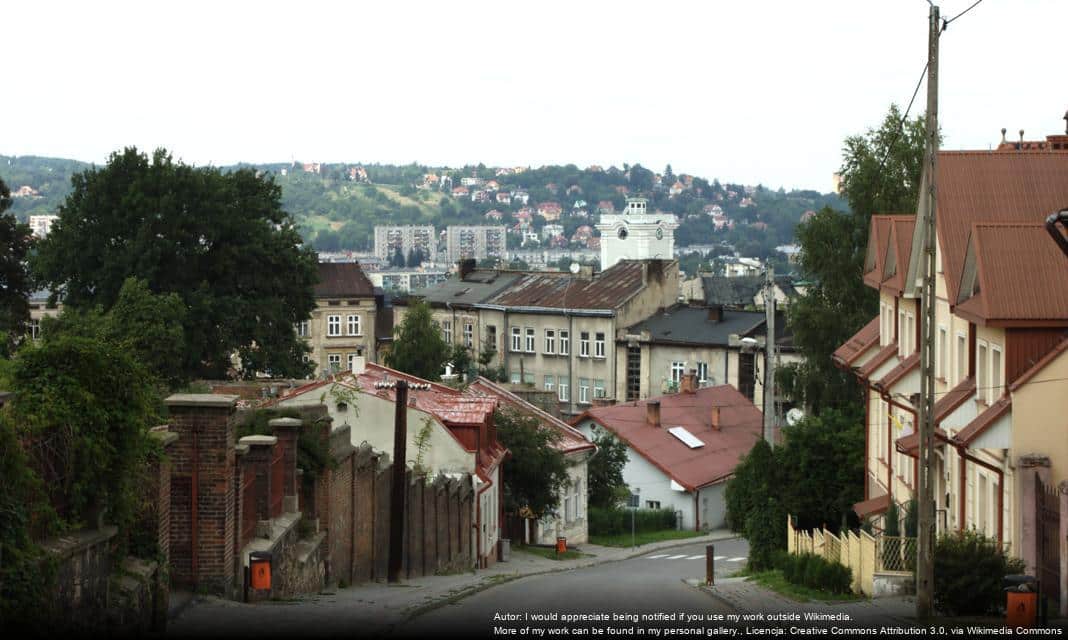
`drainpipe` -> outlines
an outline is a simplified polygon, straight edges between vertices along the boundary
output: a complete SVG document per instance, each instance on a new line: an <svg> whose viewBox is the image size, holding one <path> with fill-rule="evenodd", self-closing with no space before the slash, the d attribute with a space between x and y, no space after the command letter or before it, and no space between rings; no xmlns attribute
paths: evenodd
<svg viewBox="0 0 1068 640"><path fill-rule="evenodd" d="M700 531L700 519L699 500L699 496L700 490L698 487L694 492L694 505L695 527L695 531Z"/></svg>

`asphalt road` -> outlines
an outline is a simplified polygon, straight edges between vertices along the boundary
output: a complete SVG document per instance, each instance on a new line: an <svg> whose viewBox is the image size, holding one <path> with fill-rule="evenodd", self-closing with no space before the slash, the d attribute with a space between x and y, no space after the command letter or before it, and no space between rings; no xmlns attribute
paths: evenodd
<svg viewBox="0 0 1068 640"><path fill-rule="evenodd" d="M688 578L703 578L705 570L705 545L699 544L648 553L625 561L612 562L576 570L527 577L498 586L429 612L395 628L394 635L401 637L490 637L509 636L546 637L554 635L623 635L661 635L649 629L707 628L720 626L713 616L731 613L730 609L718 600L684 582ZM744 539L717 541L715 548L717 578L726 577L743 567L748 548ZM594 619L576 619L569 616L589 616Z"/></svg>

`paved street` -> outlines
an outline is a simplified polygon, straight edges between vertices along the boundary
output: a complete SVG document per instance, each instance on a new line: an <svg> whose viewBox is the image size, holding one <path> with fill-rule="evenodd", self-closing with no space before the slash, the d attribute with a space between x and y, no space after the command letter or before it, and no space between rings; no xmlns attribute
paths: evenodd
<svg viewBox="0 0 1068 640"><path fill-rule="evenodd" d="M705 544L715 544L717 581L742 568L748 547L743 539L723 539L727 532L717 532L698 542L688 544L664 543L640 550L585 546L584 550L595 553L596 557L557 562L515 550L510 563L500 563L482 572L419 578L400 585L368 584L287 601L250 605L205 597L190 605L168 625L169 637L237 636L242 637L332 636L367 637L390 635L396 637L458 635L465 633L492 634L494 612L588 613L595 612L659 613L682 610L692 614L728 611L726 605L709 594L684 584L682 580L703 577Z"/></svg>
<svg viewBox="0 0 1068 640"><path fill-rule="evenodd" d="M725 614L733 611L715 598L684 583L684 579L703 577L705 545L699 544L653 552L634 558L561 573L532 576L502 585L430 612L398 627L396 633L405 637L424 637L438 635L445 629L451 634L470 636L494 636L494 627L516 629L519 636L523 627L542 629L567 628L573 633L576 628L592 626L628 629L702 626L714 613ZM725 577L743 567L748 547L744 540L735 539L716 542L717 577ZM565 614L606 614L608 619L585 623L563 621ZM643 614L667 614L673 616L697 616L690 623L673 620L641 620ZM627 614L638 617L615 622L612 614ZM534 623L532 617L559 614L556 618ZM517 615L517 619L502 621L493 619L506 614ZM539 635L535 630L524 635Z"/></svg>

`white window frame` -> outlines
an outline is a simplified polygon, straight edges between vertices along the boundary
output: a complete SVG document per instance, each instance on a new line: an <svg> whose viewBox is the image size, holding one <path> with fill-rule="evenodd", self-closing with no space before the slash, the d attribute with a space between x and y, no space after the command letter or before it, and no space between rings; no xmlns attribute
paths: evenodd
<svg viewBox="0 0 1068 640"><path fill-rule="evenodd" d="M536 330L532 327L525 327L525 352L530 353L536 353Z"/></svg>
<svg viewBox="0 0 1068 640"><path fill-rule="evenodd" d="M554 355L556 347L556 331L553 329L544 329L544 353L548 355Z"/></svg>
<svg viewBox="0 0 1068 640"><path fill-rule="evenodd" d="M988 395L988 404L991 404L1000 397L1002 388L1002 377L1001 370L1003 362L1003 356L1002 349L997 345L991 343L989 346L989 351L990 369Z"/></svg>
<svg viewBox="0 0 1068 640"><path fill-rule="evenodd" d="M569 390L570 386L569 384L570 380L569 376L560 376L557 383L558 397L561 402L569 402L570 400Z"/></svg>
<svg viewBox="0 0 1068 640"><path fill-rule="evenodd" d="M473 347L473 322L464 322L463 327L463 345L469 348Z"/></svg>
<svg viewBox="0 0 1068 640"><path fill-rule="evenodd" d="M341 363L341 354L328 354L327 359L327 365L330 372L333 373L340 371Z"/></svg>
<svg viewBox="0 0 1068 640"><path fill-rule="evenodd" d="M352 371L353 367L355 363L355 359L361 355L357 352L347 353L347 360L348 366L347 371Z"/></svg>
<svg viewBox="0 0 1068 640"><path fill-rule="evenodd" d="M511 328L511 352L521 352L522 342L522 329L516 325Z"/></svg>
<svg viewBox="0 0 1068 640"><path fill-rule="evenodd" d="M671 381L674 383L680 383L682 378L685 373L686 361L673 361L670 366Z"/></svg>
<svg viewBox="0 0 1068 640"><path fill-rule="evenodd" d="M703 383L710 381L708 370L709 372L709 366L707 362L702 362L698 361L696 365L697 376L698 382Z"/></svg>
<svg viewBox="0 0 1068 640"><path fill-rule="evenodd" d="M32 340L36 340L40 337L41 333L40 320L35 318L31 318L29 322L29 333Z"/></svg>
<svg viewBox="0 0 1068 640"><path fill-rule="evenodd" d="M589 396L590 384L590 380L587 378L579 378L579 393L578 404L589 404L590 402Z"/></svg>
<svg viewBox="0 0 1068 640"><path fill-rule="evenodd" d="M595 379L592 381L593 393L593 398L606 398L605 382L604 379Z"/></svg>
<svg viewBox="0 0 1068 640"><path fill-rule="evenodd" d="M605 332L596 332L594 335L594 358L605 358Z"/></svg>
<svg viewBox="0 0 1068 640"><path fill-rule="evenodd" d="M956 366L955 368L957 377L954 384L958 384L968 376L968 340L966 335L962 332L956 332Z"/></svg>
<svg viewBox="0 0 1068 640"><path fill-rule="evenodd" d="M452 329L451 320L443 320L440 324L442 332L443 339L447 345L452 345Z"/></svg>
<svg viewBox="0 0 1068 640"><path fill-rule="evenodd" d="M906 337L907 348L904 355L909 357L915 350L916 344L915 318L913 312L906 312L906 321L907 339Z"/></svg>
<svg viewBox="0 0 1068 640"><path fill-rule="evenodd" d="M569 337L569 330L560 329L559 334L559 355L569 355L569 346L570 342Z"/></svg>
<svg viewBox="0 0 1068 640"><path fill-rule="evenodd" d="M336 337L341 336L341 315L327 315L327 337Z"/></svg>
<svg viewBox="0 0 1068 640"><path fill-rule="evenodd" d="M977 398L984 403L989 404L989 375L988 366L989 360L988 355L988 343L982 340L977 340L976 367L976 380Z"/></svg>
<svg viewBox="0 0 1068 640"><path fill-rule="evenodd" d="M588 358L590 355L590 341L589 337L590 335L588 331L580 332L580 348L579 357L584 357Z"/></svg>
<svg viewBox="0 0 1068 640"><path fill-rule="evenodd" d="M309 322L307 319L296 324L296 332L299 337L309 337Z"/></svg>
<svg viewBox="0 0 1068 640"><path fill-rule="evenodd" d="M510 375L510 384L521 384L521 377L520 372L516 371L512 371L509 375Z"/></svg>
<svg viewBox="0 0 1068 640"><path fill-rule="evenodd" d="M361 317L357 314L349 314L347 318L347 325L348 335L353 336L361 336Z"/></svg>
<svg viewBox="0 0 1068 640"><path fill-rule="evenodd" d="M947 371L946 373L948 357L948 331L947 327L940 325L938 328L938 356L936 366L937 375L940 379L948 381Z"/></svg>
<svg viewBox="0 0 1068 640"><path fill-rule="evenodd" d="M550 374L545 374L543 380L544 391L553 391L555 384L555 380L554 376Z"/></svg>

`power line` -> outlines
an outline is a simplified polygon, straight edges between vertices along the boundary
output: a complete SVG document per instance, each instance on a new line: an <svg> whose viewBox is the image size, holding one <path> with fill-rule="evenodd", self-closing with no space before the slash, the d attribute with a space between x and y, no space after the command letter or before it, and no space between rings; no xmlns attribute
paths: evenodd
<svg viewBox="0 0 1068 640"><path fill-rule="evenodd" d="M955 16L947 20L944 19L942 23L941 32L945 32L949 24L966 14L982 2L984 0L976 0L973 4Z"/></svg>
<svg viewBox="0 0 1068 640"><path fill-rule="evenodd" d="M887 148L876 172L880 179L880 191L885 177L882 173L889 156L900 137L903 132L903 128L913 105L919 90L928 71L929 63L925 63L925 65L918 80L904 114L898 123L894 136Z"/></svg>

